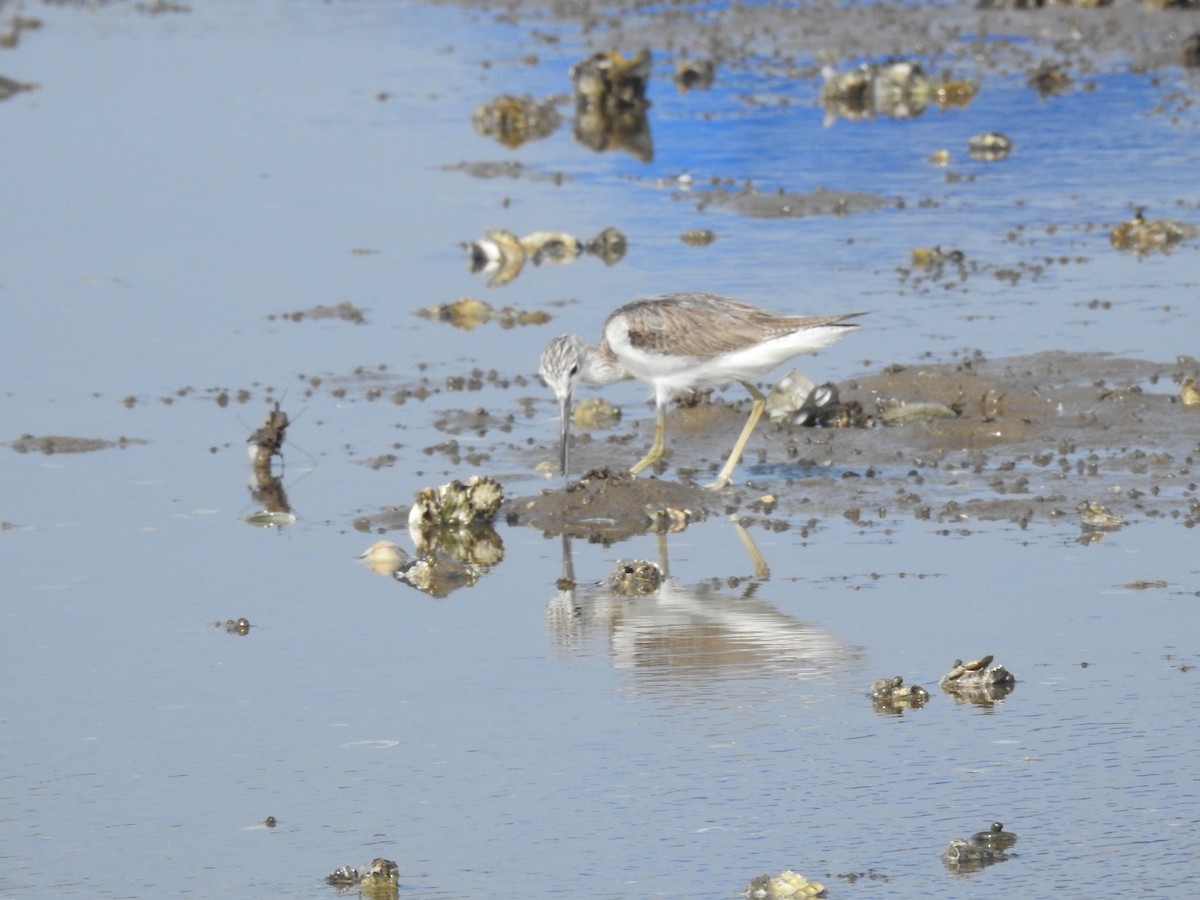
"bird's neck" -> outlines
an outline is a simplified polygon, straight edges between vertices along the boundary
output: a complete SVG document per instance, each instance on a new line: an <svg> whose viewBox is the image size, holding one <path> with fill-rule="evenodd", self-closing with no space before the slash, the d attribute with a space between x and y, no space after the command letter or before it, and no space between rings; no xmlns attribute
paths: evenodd
<svg viewBox="0 0 1200 900"><path fill-rule="evenodd" d="M630 379L632 377L620 364L606 341L597 346L589 346L584 356L582 366L581 379L587 383L603 385Z"/></svg>

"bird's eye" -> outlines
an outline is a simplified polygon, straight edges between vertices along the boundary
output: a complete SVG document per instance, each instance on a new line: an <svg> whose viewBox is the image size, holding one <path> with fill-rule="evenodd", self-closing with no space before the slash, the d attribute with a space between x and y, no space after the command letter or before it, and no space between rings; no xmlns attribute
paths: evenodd
<svg viewBox="0 0 1200 900"><path fill-rule="evenodd" d="M569 373L572 377L578 374L579 370L579 366L577 362L571 366Z"/></svg>

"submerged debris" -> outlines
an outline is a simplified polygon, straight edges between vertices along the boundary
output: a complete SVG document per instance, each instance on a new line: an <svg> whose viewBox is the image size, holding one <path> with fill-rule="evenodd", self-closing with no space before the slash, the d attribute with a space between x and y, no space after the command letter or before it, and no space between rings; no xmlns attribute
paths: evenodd
<svg viewBox="0 0 1200 900"><path fill-rule="evenodd" d="M964 264L966 255L960 250L946 250L940 246L928 247L917 247L910 252L913 267L929 270L934 278L940 278L944 268L948 265L957 266L960 278L965 278Z"/></svg>
<svg viewBox="0 0 1200 900"><path fill-rule="evenodd" d="M1093 501L1084 501L1076 508L1080 515L1081 524L1084 529L1104 531L1115 530L1124 525L1127 521L1122 517L1112 513L1104 506Z"/></svg>
<svg viewBox="0 0 1200 900"><path fill-rule="evenodd" d="M585 243L585 249L588 253L601 259L606 265L610 266L620 261L624 256L627 250L627 241L625 235L615 228L610 226L604 229L593 238Z"/></svg>
<svg viewBox="0 0 1200 900"><path fill-rule="evenodd" d="M334 306L318 305L306 310L297 310L290 312L269 314L267 318L271 320L281 319L296 322L300 322L306 319L337 319L358 324L366 324L366 318L363 312L350 301L342 301Z"/></svg>
<svg viewBox="0 0 1200 900"><path fill-rule="evenodd" d="M777 876L763 875L753 878L742 891L743 896L752 900L777 900L777 898L800 898L825 896L825 887L817 882L811 882L803 876L791 870L784 870Z"/></svg>
<svg viewBox="0 0 1200 900"><path fill-rule="evenodd" d="M603 429L612 427L621 420L621 409L610 401L602 397L594 396L585 399L573 405L571 411L572 421L574 425L582 429Z"/></svg>
<svg viewBox="0 0 1200 900"><path fill-rule="evenodd" d="M228 619L223 622L217 621L214 625L219 628L223 626L227 634L238 636L245 636L249 634L252 625L246 617L241 617L237 619Z"/></svg>
<svg viewBox="0 0 1200 900"><path fill-rule="evenodd" d="M662 532L683 532L692 521L693 515L692 510L682 507L651 504L643 507L643 512L655 531Z"/></svg>
<svg viewBox="0 0 1200 900"><path fill-rule="evenodd" d="M491 320L494 315L494 308L489 304L471 297L463 297L453 302L426 307L418 310L418 315L431 320L447 322L455 327L467 330L471 330Z"/></svg>
<svg viewBox="0 0 1200 900"><path fill-rule="evenodd" d="M950 871L961 874L978 871L988 866L1008 859L1006 851L1016 844L1017 835L1005 831L1001 822L993 822L988 830L975 833L970 840L959 838L952 839L942 856L943 863Z"/></svg>
<svg viewBox="0 0 1200 900"><path fill-rule="evenodd" d="M987 831L976 832L971 839L972 843L998 850L1006 850L1012 847L1017 842L1017 835L1012 832L1005 831L1002 822L993 822Z"/></svg>
<svg viewBox="0 0 1200 900"><path fill-rule="evenodd" d="M392 574L394 578L434 598L443 598L462 587L470 587L477 583L485 570L473 563L462 560L439 548L427 551Z"/></svg>
<svg viewBox="0 0 1200 900"><path fill-rule="evenodd" d="M484 237L462 244L468 252L470 272L490 275L489 286L496 287L506 285L519 274L527 260L535 265L573 261L585 252L602 258L606 265L611 265L623 258L626 248L626 240L623 234L610 226L586 242L564 232L539 231L522 238L505 229L486 229Z"/></svg>
<svg viewBox="0 0 1200 900"><path fill-rule="evenodd" d="M1016 678L1002 665L990 666L994 658L991 654L966 662L955 660L951 670L940 679L939 684L944 690L960 699L976 703L990 703L1006 696L1015 688Z"/></svg>
<svg viewBox="0 0 1200 900"><path fill-rule="evenodd" d="M1000 160L1008 156L1013 148L1013 143L1008 137L998 132L985 132L973 136L968 139L968 153L972 158L983 161L993 161Z"/></svg>
<svg viewBox="0 0 1200 900"><path fill-rule="evenodd" d="M1043 60L1033 72L1028 76L1028 84L1036 90L1042 98L1063 93L1072 85L1072 79L1061 65L1050 60Z"/></svg>
<svg viewBox="0 0 1200 900"><path fill-rule="evenodd" d="M884 425L898 425L930 422L939 419L955 419L963 412L941 402L905 401L893 398L880 398L875 401L880 420Z"/></svg>
<svg viewBox="0 0 1200 900"><path fill-rule="evenodd" d="M709 229L691 229L681 233L680 238L682 242L690 246L706 246L712 243L716 240L716 233Z"/></svg>
<svg viewBox="0 0 1200 900"><path fill-rule="evenodd" d="M569 73L573 84L577 103L589 108L623 109L647 105L645 94L651 68L651 55L649 49L643 49L633 57L627 58L615 51L599 51L572 66Z"/></svg>
<svg viewBox="0 0 1200 900"><path fill-rule="evenodd" d="M390 575L397 571L407 558L407 553L392 541L382 540L372 545L358 557L359 561L376 574L385 575Z"/></svg>
<svg viewBox="0 0 1200 900"><path fill-rule="evenodd" d="M942 856L943 863L949 870L961 873L981 870L989 865L1008 860L1007 855L1002 851L979 845L962 838L955 838L950 841Z"/></svg>
<svg viewBox="0 0 1200 900"><path fill-rule="evenodd" d="M504 94L476 107L472 116L472 124L477 134L494 138L506 147L515 148L529 141L547 137L561 125L562 117L556 107L560 99L552 97L539 101L527 94L517 96Z"/></svg>
<svg viewBox="0 0 1200 900"><path fill-rule="evenodd" d="M544 324L550 320L550 315L543 310L527 311L520 310L510 307L494 308L491 304L469 297L463 297L449 303L432 305L418 310L417 314L427 319L448 323L457 328L465 330L472 330L495 319L502 328L507 329L519 326Z"/></svg>
<svg viewBox="0 0 1200 900"><path fill-rule="evenodd" d="M673 81L682 93L692 89L708 90L714 81L714 64L709 60L690 60L684 59L676 63Z"/></svg>
<svg viewBox="0 0 1200 900"><path fill-rule="evenodd" d="M350 886L358 884L360 880L358 869L350 866L343 866L334 870L331 874L326 877L326 883L336 887Z"/></svg>
<svg viewBox="0 0 1200 900"><path fill-rule="evenodd" d="M382 858L376 858L369 864L364 864L359 867L343 866L335 870L325 879L327 884L340 888L359 886L361 895L376 900L398 896L399 866L393 861Z"/></svg>
<svg viewBox="0 0 1200 900"><path fill-rule="evenodd" d="M829 125L839 117L854 120L883 116L900 119L920 116L932 101L942 107L968 105L977 92L977 84L968 80L945 80L937 82L928 77L919 64L903 60L895 60L882 63L865 63L850 71L840 73L827 65L822 71L824 81L820 99L826 111L825 124Z"/></svg>
<svg viewBox="0 0 1200 900"><path fill-rule="evenodd" d="M1183 406L1188 407L1196 407L1200 406L1200 387L1197 386L1196 379L1191 376L1183 378L1180 388L1180 401Z"/></svg>
<svg viewBox="0 0 1200 900"><path fill-rule="evenodd" d="M8 444L15 452L22 453L40 452L46 455L91 452L112 448L122 448L134 444L147 444L146 440L121 437L114 441L107 440L56 435L37 436L25 433Z"/></svg>
<svg viewBox="0 0 1200 900"><path fill-rule="evenodd" d="M494 229L490 228L485 231L484 238L475 240L463 245L469 254L469 268L472 273L490 274L489 286L501 286L508 283L519 274L526 260L526 252L516 235L505 229Z"/></svg>
<svg viewBox="0 0 1200 900"><path fill-rule="evenodd" d="M584 245L579 239L564 233L540 231L521 239L521 243L528 256L535 264L567 262L577 258L584 252Z"/></svg>
<svg viewBox="0 0 1200 900"><path fill-rule="evenodd" d="M643 596L656 592L663 582L663 575L657 564L642 560L635 561L619 561L609 580L615 594L629 596Z"/></svg>
<svg viewBox="0 0 1200 900"><path fill-rule="evenodd" d="M653 147L646 112L650 105L645 93L651 67L650 50L643 50L634 57L627 58L614 51L600 51L571 67L570 74L574 87L576 115L573 131L576 141L598 152L613 149L624 149L641 162L650 162L653 157Z"/></svg>
<svg viewBox="0 0 1200 900"><path fill-rule="evenodd" d="M1145 219L1143 208L1138 208L1133 218L1114 227L1110 234L1110 242L1115 249L1132 252L1141 255L1155 251L1168 252L1180 241L1192 239L1200 235L1200 229L1188 223L1166 219Z"/></svg>
<svg viewBox="0 0 1200 900"><path fill-rule="evenodd" d="M923 707L930 697L928 691L920 685L904 685L902 675L889 678L878 679L871 683L871 696L876 710L882 712L899 712L906 709Z"/></svg>

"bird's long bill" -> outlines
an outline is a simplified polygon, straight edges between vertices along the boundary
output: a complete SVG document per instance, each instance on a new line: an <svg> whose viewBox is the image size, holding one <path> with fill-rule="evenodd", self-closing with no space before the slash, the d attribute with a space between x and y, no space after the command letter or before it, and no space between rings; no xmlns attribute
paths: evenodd
<svg viewBox="0 0 1200 900"><path fill-rule="evenodd" d="M560 474L564 476L568 475L570 433L571 409L572 396L568 395L560 399Z"/></svg>

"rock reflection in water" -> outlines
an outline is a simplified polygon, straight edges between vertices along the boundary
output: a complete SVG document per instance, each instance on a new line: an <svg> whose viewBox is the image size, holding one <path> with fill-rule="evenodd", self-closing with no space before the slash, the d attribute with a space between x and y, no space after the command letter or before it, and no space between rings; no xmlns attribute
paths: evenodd
<svg viewBox="0 0 1200 900"><path fill-rule="evenodd" d="M548 603L547 619L554 644L570 652L597 637L605 638L615 668L633 670L641 686L686 693L720 679L770 674L809 679L828 675L863 657L863 649L848 644L822 628L796 620L758 596L770 573L756 560L756 575L742 579L716 579L686 586L670 575L666 559L666 535L659 535L663 578L657 589L633 595L615 589L610 579L580 584L574 580L570 538L563 536L564 574L558 583L559 593ZM740 525L734 524L739 536L750 540ZM758 551L748 542L753 560ZM725 586L741 582L738 590Z"/></svg>
<svg viewBox="0 0 1200 900"><path fill-rule="evenodd" d="M647 115L650 104L645 95L651 68L651 56L649 50L644 50L628 58L616 52L600 51L574 65L570 73L574 87L575 113L573 135L579 143L597 152L624 150L640 162L649 163L653 158L653 145Z"/></svg>
<svg viewBox="0 0 1200 900"><path fill-rule="evenodd" d="M978 91L978 85L968 80L934 79L927 75L918 63L905 60L891 60L880 63L864 63L853 70L840 72L827 65L822 71L824 82L821 93L821 102L825 110L824 125L829 126L838 119L861 120L879 117L905 119L919 117L932 102L941 108L964 107L970 103Z"/></svg>

